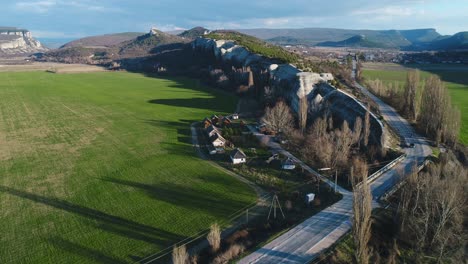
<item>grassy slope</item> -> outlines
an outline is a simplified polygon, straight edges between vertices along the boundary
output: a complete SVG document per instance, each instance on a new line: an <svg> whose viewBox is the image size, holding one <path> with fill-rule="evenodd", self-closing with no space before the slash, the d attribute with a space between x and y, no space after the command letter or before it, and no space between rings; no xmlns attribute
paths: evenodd
<svg viewBox="0 0 468 264"><path fill-rule="evenodd" d="M250 51L257 54L270 58L274 58L286 63L291 63L295 62L300 58L296 55L286 50L279 46L273 45L254 37L237 32L233 31L215 31L203 37L209 38L231 40L236 42L236 44L243 46Z"/></svg>
<svg viewBox="0 0 468 264"><path fill-rule="evenodd" d="M444 80L452 96L452 102L459 107L462 114L462 125L460 133L460 139L463 144L468 144L468 77L465 71L450 70L452 71L445 71L442 69L431 71L441 76L442 80ZM366 78L371 79L379 79L386 83L395 82L399 82L402 86L406 79L406 70L364 70L362 75ZM423 71L421 74L421 78L426 78L431 73Z"/></svg>
<svg viewBox="0 0 468 264"><path fill-rule="evenodd" d="M148 78L138 74L122 73L102 73L59 75L39 73L0 73L0 216L2 223L0 230L0 263L28 263L129 262L159 250L185 237L208 227L210 223L227 219L230 214L255 199L253 191L248 187L197 158L189 142L189 124L215 112L233 111L235 98L219 95L205 88L198 87L194 81L182 79L168 80Z"/></svg>

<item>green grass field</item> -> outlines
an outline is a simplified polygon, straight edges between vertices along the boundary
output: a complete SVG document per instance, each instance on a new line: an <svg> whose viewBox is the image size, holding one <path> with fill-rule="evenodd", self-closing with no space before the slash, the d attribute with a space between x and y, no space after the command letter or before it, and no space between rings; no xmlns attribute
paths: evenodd
<svg viewBox="0 0 468 264"><path fill-rule="evenodd" d="M79 263L86 262L123 263L135 261L208 227L211 223L228 219L230 214L255 200L255 194L249 187L199 159L190 143L190 123L208 115L233 111L236 99L199 86L196 81L185 79L157 79L138 74L119 73L54 74L38 72L29 73L0 73L0 219L0 263Z"/></svg>
<svg viewBox="0 0 468 264"><path fill-rule="evenodd" d="M421 79L427 78L431 73L439 75L446 84L452 97L452 103L456 105L460 109L462 116L462 122L460 134L460 141L466 145L468 144L468 75L465 69L453 67L446 69L440 67L436 68L433 68L427 71L421 71ZM385 84L397 82L402 86L403 86L406 80L406 73L407 69L390 67L390 69L384 69L385 65L382 69L367 69L363 70L363 76L368 79L381 79Z"/></svg>

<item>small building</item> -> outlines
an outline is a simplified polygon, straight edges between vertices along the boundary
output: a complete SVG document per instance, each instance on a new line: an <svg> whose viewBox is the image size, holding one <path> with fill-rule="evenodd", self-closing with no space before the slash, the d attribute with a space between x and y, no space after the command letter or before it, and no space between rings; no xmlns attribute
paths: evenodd
<svg viewBox="0 0 468 264"><path fill-rule="evenodd" d="M294 170L296 166L295 165L295 164L292 159L289 158L283 162L282 165L282 169L285 170Z"/></svg>
<svg viewBox="0 0 468 264"><path fill-rule="evenodd" d="M214 146L210 145L208 145L208 150L210 155L214 155L218 153L216 148Z"/></svg>
<svg viewBox="0 0 468 264"><path fill-rule="evenodd" d="M224 117L222 120L222 124L225 126L230 126L232 123L231 119L227 118L229 117Z"/></svg>
<svg viewBox="0 0 468 264"><path fill-rule="evenodd" d="M205 128L207 128L212 125L212 123L210 119L206 117L203 121L204 127Z"/></svg>
<svg viewBox="0 0 468 264"><path fill-rule="evenodd" d="M239 119L239 115L236 113L235 112L232 116L232 119L235 120Z"/></svg>
<svg viewBox="0 0 468 264"><path fill-rule="evenodd" d="M224 147L226 143L226 139L224 139L221 135L217 134L215 134L209 138L213 146L216 147Z"/></svg>
<svg viewBox="0 0 468 264"><path fill-rule="evenodd" d="M216 115L212 115L211 118L211 123L213 124L217 124L219 120L219 117Z"/></svg>
<svg viewBox="0 0 468 264"><path fill-rule="evenodd" d="M306 195L305 199L307 204L309 204L314 201L315 197L315 194L314 193L310 193Z"/></svg>
<svg viewBox="0 0 468 264"><path fill-rule="evenodd" d="M238 164L245 163L246 161L247 156L245 154L241 149L237 148L238 149L235 149L231 152L230 157L233 164Z"/></svg>
<svg viewBox="0 0 468 264"><path fill-rule="evenodd" d="M221 135L221 133L219 129L213 125L211 125L206 129L206 133L208 134L208 137L212 137L214 134L218 134Z"/></svg>

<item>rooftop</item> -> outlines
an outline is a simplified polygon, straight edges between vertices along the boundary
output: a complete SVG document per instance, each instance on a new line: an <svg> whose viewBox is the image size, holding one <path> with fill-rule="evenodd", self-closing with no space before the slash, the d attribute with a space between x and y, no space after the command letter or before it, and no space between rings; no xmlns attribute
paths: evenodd
<svg viewBox="0 0 468 264"><path fill-rule="evenodd" d="M241 150L241 149L237 148L233 150L230 155L232 159L238 159L247 158L246 154Z"/></svg>

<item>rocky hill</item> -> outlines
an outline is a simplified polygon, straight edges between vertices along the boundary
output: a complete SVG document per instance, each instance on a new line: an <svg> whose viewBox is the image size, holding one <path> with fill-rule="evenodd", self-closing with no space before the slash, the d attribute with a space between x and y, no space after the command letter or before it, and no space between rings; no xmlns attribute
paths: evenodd
<svg viewBox="0 0 468 264"><path fill-rule="evenodd" d="M136 57L143 56L156 53L162 50L167 49L171 49L179 47L184 44L190 42L190 40L179 36L168 34L154 28L152 28L149 33L138 37L135 39L125 42L121 43L118 47L120 56L127 57Z"/></svg>
<svg viewBox="0 0 468 264"><path fill-rule="evenodd" d="M33 38L31 32L25 29L21 29L12 27L0 27L0 54L22 54L33 53L47 50L42 46L40 42Z"/></svg>
<svg viewBox="0 0 468 264"><path fill-rule="evenodd" d="M359 47L378 48L383 48L387 46L370 40L365 36L363 35L357 35L342 41L336 41L338 42L333 41L321 42L317 44L317 46L332 47Z"/></svg>
<svg viewBox="0 0 468 264"><path fill-rule="evenodd" d="M132 32L125 32L123 33L110 34L95 36L87 37L72 41L62 46L61 48L82 47L89 48L93 48L112 47L127 41L133 40L140 36L144 35L146 33Z"/></svg>
<svg viewBox="0 0 468 264"><path fill-rule="evenodd" d="M183 31L182 33L178 34L178 36L186 38L193 39L206 35L210 32L209 30L203 27L196 27L189 30Z"/></svg>
<svg viewBox="0 0 468 264"><path fill-rule="evenodd" d="M127 58L135 58L153 55L159 52L165 52L176 49L180 49L192 40L162 32L152 27L149 33L145 34L141 33L124 33L90 37L77 40L70 42L55 50L50 51L44 54L42 60L55 62L76 63L99 64L108 64L115 60Z"/></svg>
<svg viewBox="0 0 468 264"><path fill-rule="evenodd" d="M426 47L426 49L437 50L468 50L468 32L460 32L450 37L448 37L440 38L436 40L429 43L429 47Z"/></svg>

